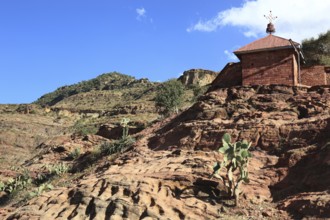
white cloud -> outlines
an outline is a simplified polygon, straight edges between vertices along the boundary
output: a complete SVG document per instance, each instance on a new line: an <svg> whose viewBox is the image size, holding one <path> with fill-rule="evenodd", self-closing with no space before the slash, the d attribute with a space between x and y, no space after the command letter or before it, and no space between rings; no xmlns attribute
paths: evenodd
<svg viewBox="0 0 330 220"><path fill-rule="evenodd" d="M137 8L136 11L137 15L137 19L140 20L144 17L146 17L146 11L142 6L141 8Z"/></svg>
<svg viewBox="0 0 330 220"><path fill-rule="evenodd" d="M239 61L235 54L227 50L225 50L224 53L229 61L237 61L235 62Z"/></svg>
<svg viewBox="0 0 330 220"><path fill-rule="evenodd" d="M299 42L303 39L313 37L317 37L319 33L326 32L330 27L330 18L329 14L330 8L330 0L275 0L245 0L241 7L235 7L219 12L216 16L209 20L201 20L187 29L188 32L197 31L211 32L225 26L231 26L240 28L246 37L259 37L265 34L266 25L268 22L264 16L264 15L269 13L269 10L272 10L274 15L279 16L274 22L276 29L276 35L292 39Z"/></svg>

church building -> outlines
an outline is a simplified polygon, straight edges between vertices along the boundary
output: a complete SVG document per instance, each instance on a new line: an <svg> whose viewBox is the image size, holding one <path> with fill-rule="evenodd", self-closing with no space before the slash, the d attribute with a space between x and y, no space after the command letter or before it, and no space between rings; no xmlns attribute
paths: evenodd
<svg viewBox="0 0 330 220"><path fill-rule="evenodd" d="M273 35L275 28L272 22L275 18L271 14L266 18L269 18L270 22L267 26L267 36L250 43L233 52L239 58L240 62L236 63L228 63L213 82L211 87L228 87L238 85L268 85L273 84L293 86L299 86L304 85L308 86L319 85L330 85L330 74L329 67L321 66L303 67L304 59L301 46L300 44L290 39L287 39Z"/></svg>
<svg viewBox="0 0 330 220"><path fill-rule="evenodd" d="M233 53L240 59L242 71L242 85L257 85L280 84L294 86L298 85L299 79L299 62L303 57L298 43L270 34L269 35L240 48Z"/></svg>

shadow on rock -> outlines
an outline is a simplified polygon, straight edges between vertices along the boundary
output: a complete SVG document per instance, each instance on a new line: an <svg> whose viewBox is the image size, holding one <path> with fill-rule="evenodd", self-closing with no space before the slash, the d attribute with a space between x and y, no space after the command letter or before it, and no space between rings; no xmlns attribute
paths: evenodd
<svg viewBox="0 0 330 220"><path fill-rule="evenodd" d="M287 164L281 164L281 166L288 166L289 170L287 176L281 181L270 187L273 199L279 204L278 207L287 211L295 218L309 217L326 218L330 218L330 214L329 210L330 204L330 143L320 146L309 147L312 150L304 149L297 149L293 152L288 152L281 162Z"/></svg>

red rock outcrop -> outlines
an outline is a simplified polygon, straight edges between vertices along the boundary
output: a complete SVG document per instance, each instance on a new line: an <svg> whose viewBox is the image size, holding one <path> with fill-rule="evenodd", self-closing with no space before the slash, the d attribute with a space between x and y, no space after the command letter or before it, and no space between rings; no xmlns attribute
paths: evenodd
<svg viewBox="0 0 330 220"><path fill-rule="evenodd" d="M212 166L218 156L215 152L176 150L178 151L154 151L143 147L127 153L111 163L103 160L99 167L97 172L85 175L73 185L66 187L59 187L49 192L44 193L39 197L33 199L19 209L9 211L4 219L126 219L213 219L246 216L252 216L256 219L261 219L266 213L269 217L287 219L285 212L280 212L270 204L271 194L267 187L278 175L267 167L272 166L276 161L275 157L269 157L263 152L254 152L254 159L252 160L251 183L244 188L241 204L245 207L244 211L239 208L229 210L227 201L222 198L222 189L217 179L210 179ZM255 207L263 207L260 211Z"/></svg>
<svg viewBox="0 0 330 220"><path fill-rule="evenodd" d="M235 140L240 139L246 139L253 142L254 145L270 152L285 150L301 147L313 144L330 137L330 87L315 87L309 88L282 86L277 86L264 86L236 87L219 89L211 92L200 98L198 102L155 133L150 139L149 146L152 149L184 148L189 149L209 149L213 150L219 147L223 134L227 132L231 134Z"/></svg>
<svg viewBox="0 0 330 220"><path fill-rule="evenodd" d="M177 117L167 119L147 128L138 134L139 138L133 150L120 155L114 160L105 157L97 162L92 169L74 180L71 185L57 188L29 201L24 206L0 208L0 217L7 219L162 219L273 219L330 218L329 208L330 200L329 186L330 182L330 154L328 141L330 141L330 87L299 88L284 86L253 86L251 87L237 87L215 90L201 97L197 103ZM225 132L231 133L234 140L245 139L252 141L254 146L251 150L253 156L249 165L249 173L250 183L242 186L242 192L239 208L231 208L232 202L225 196L223 183L210 175L214 163L222 157L213 150L219 147L222 136ZM75 140L71 142L84 145L86 150L92 150L92 144L99 144L96 137L85 143ZM44 162L45 158L54 158L62 152L52 151L39 160ZM65 149L66 153L73 149L68 142Z"/></svg>
<svg viewBox="0 0 330 220"><path fill-rule="evenodd" d="M215 79L218 74L218 72L210 71L211 70L196 69L192 69L184 72L183 75L178 78L178 80L182 82L182 84L187 85L185 86L194 85L204 86L210 84Z"/></svg>
<svg viewBox="0 0 330 220"><path fill-rule="evenodd" d="M325 144L330 140L330 86L319 86L308 88L273 86L236 87L220 89L211 92L200 98L196 104L150 136L148 145L150 149L159 150L180 148L198 150L215 150L221 143L221 138L224 133L231 133L235 140L246 139L253 142L254 147L279 156L279 160L272 169L279 176L269 183L273 200L279 208L288 211L294 219L299 218L330 218L330 197L329 193L330 179L330 169L329 144Z"/></svg>

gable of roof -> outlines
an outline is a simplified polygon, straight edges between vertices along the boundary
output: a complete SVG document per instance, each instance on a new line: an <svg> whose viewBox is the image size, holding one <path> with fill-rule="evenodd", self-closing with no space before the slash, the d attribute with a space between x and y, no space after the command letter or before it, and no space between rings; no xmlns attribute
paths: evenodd
<svg viewBox="0 0 330 220"><path fill-rule="evenodd" d="M238 49L239 50L234 51L234 54L239 55L239 54L250 53L259 51L272 50L280 49L293 48L292 43L291 45L290 40L280 37L273 35L269 35L265 37L257 40ZM293 42L298 48L300 44L296 42Z"/></svg>

